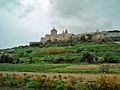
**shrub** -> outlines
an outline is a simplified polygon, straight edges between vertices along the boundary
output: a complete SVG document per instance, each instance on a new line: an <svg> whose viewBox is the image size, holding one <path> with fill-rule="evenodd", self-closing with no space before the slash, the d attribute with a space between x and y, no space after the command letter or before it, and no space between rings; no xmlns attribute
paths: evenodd
<svg viewBox="0 0 120 90"><path fill-rule="evenodd" d="M16 64L20 63L21 58L17 57L14 57L14 59L12 63L15 64Z"/></svg>
<svg viewBox="0 0 120 90"><path fill-rule="evenodd" d="M28 75L25 73L24 75L20 75L14 74L11 75L7 74L6 75L0 74L0 85L1 87L6 86L13 87L28 88L26 89L33 88L36 90L120 90L120 83L116 77L117 76L113 76L111 77L104 73L102 74L98 77L97 77L96 81L88 82L84 82L82 81L81 83L81 80L77 79L76 78L72 76L68 76L68 78L64 79L60 74L58 77L60 78L56 78L57 76L53 76L56 77L51 80L49 77L45 76L47 75L42 75L42 76L37 74L35 75Z"/></svg>
<svg viewBox="0 0 120 90"><path fill-rule="evenodd" d="M81 57L80 59L79 55L68 55L64 57L64 63L80 63Z"/></svg>
<svg viewBox="0 0 120 90"><path fill-rule="evenodd" d="M5 52L10 53L12 53L10 54L14 53L14 49L10 49Z"/></svg>
<svg viewBox="0 0 120 90"><path fill-rule="evenodd" d="M13 61L13 56L10 54L3 54L1 55L0 56L0 63L12 63Z"/></svg>
<svg viewBox="0 0 120 90"><path fill-rule="evenodd" d="M65 49L61 47L60 49L60 47L58 48L52 47L54 48L50 47L49 48L43 49L42 48L40 52L37 53L42 54L55 54L64 53L65 51Z"/></svg>
<svg viewBox="0 0 120 90"><path fill-rule="evenodd" d="M26 51L27 54L28 52L28 54L32 52L33 51L29 49L29 50Z"/></svg>
<svg viewBox="0 0 120 90"><path fill-rule="evenodd" d="M97 90L97 86L95 82L89 82L91 83L86 83L85 86L86 84L85 89L82 90Z"/></svg>
<svg viewBox="0 0 120 90"><path fill-rule="evenodd" d="M3 81L4 83L4 78L2 73L0 73L0 87L4 85L4 84Z"/></svg>
<svg viewBox="0 0 120 90"><path fill-rule="evenodd" d="M78 50L77 48L76 53L80 53L85 49L81 48L79 49Z"/></svg>
<svg viewBox="0 0 120 90"><path fill-rule="evenodd" d="M64 85L63 81L59 80L55 80L54 83L55 90L64 90Z"/></svg>
<svg viewBox="0 0 120 90"><path fill-rule="evenodd" d="M30 80L27 84L26 82L26 88L35 88L35 81L34 80Z"/></svg>
<svg viewBox="0 0 120 90"><path fill-rule="evenodd" d="M18 57L20 58L23 57L27 57L27 53L26 52L23 52L19 53Z"/></svg>
<svg viewBox="0 0 120 90"><path fill-rule="evenodd" d="M114 58L110 56L105 56L107 57L103 57L105 58L105 62L110 63L118 63L119 61L119 59L118 58Z"/></svg>
<svg viewBox="0 0 120 90"><path fill-rule="evenodd" d="M3 78L5 78L4 82L5 86L7 86L11 87L16 86L17 83L15 83L16 77L13 75L7 75Z"/></svg>
<svg viewBox="0 0 120 90"><path fill-rule="evenodd" d="M109 66L106 64L102 64L100 67L100 72L104 73L108 73L109 71Z"/></svg>
<svg viewBox="0 0 120 90"><path fill-rule="evenodd" d="M105 61L104 57L98 57L98 58L97 62L100 63L104 63Z"/></svg>
<svg viewBox="0 0 120 90"><path fill-rule="evenodd" d="M96 80L97 89L100 90L119 90L120 88L120 83L118 81L116 76L111 76L111 77L104 73L100 75Z"/></svg>
<svg viewBox="0 0 120 90"><path fill-rule="evenodd" d="M35 62L32 57L28 57L26 58L22 58L20 61L20 63L22 63L30 64ZM21 62L21 61L22 61L23 62Z"/></svg>
<svg viewBox="0 0 120 90"><path fill-rule="evenodd" d="M25 87L30 88L35 88L35 81L31 78L27 76L24 76L24 81Z"/></svg>
<svg viewBox="0 0 120 90"><path fill-rule="evenodd" d="M82 59L84 60L82 61L88 62L92 62L93 60L93 54L89 52L84 52L83 55Z"/></svg>
<svg viewBox="0 0 120 90"><path fill-rule="evenodd" d="M64 86L66 89L67 90L74 90L75 87L74 86L71 80L68 80L64 82Z"/></svg>

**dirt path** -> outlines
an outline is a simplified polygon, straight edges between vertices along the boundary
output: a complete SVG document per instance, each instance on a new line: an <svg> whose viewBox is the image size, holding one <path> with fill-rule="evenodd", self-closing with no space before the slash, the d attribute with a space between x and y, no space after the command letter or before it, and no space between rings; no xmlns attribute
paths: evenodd
<svg viewBox="0 0 120 90"><path fill-rule="evenodd" d="M86 69L93 68L97 68L101 65L71 65L65 68L77 68Z"/></svg>
<svg viewBox="0 0 120 90"><path fill-rule="evenodd" d="M29 72L0 72L1 73L4 75L9 74L10 75L15 74L24 75L28 74L26 75L46 75L47 77L54 78L52 77L61 75L63 77L67 77L67 78L71 77L77 79L82 77L83 78L88 81L93 81L101 74L82 74L78 73L80 74L72 73L43 73ZM120 81L120 74L107 74L110 76L116 76Z"/></svg>
<svg viewBox="0 0 120 90"><path fill-rule="evenodd" d="M85 69L94 68L98 68L102 65L100 64L84 64L80 65L71 65L65 68L78 68ZM120 66L120 64L108 64L110 67L115 66Z"/></svg>

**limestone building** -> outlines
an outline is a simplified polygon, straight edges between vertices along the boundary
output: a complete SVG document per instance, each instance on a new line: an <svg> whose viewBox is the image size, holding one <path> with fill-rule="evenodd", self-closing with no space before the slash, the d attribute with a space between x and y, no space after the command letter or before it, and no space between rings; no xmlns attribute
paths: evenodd
<svg viewBox="0 0 120 90"><path fill-rule="evenodd" d="M66 41L70 40L77 41L81 41L82 39L89 40L93 40L94 41L101 40L99 41L104 40L108 38L115 37L120 37L120 31L118 30L103 31L101 31L99 32L98 28L96 32L91 32L93 33L89 32L91 33L81 33L76 35L71 33L69 33L67 29L62 32L63 33L58 34L57 30L58 31L55 27L51 29L51 33L50 34L46 34L44 38L43 36L40 41L41 42L30 42L30 45L39 45L40 43L44 43L48 41Z"/></svg>
<svg viewBox="0 0 120 90"><path fill-rule="evenodd" d="M106 37L120 37L120 31L118 30L113 30L111 31L105 31L103 32Z"/></svg>
<svg viewBox="0 0 120 90"><path fill-rule="evenodd" d="M74 34L69 33L67 29L60 34L57 33L57 29L54 27L55 28L51 29L51 34L46 34L44 38L43 36L41 39L41 43L42 41L43 43L50 40L51 41L62 41L69 40L69 38Z"/></svg>
<svg viewBox="0 0 120 90"><path fill-rule="evenodd" d="M94 41L95 40L103 40L107 37L103 34L105 33L99 32L98 28L97 30L94 34L93 32L92 40Z"/></svg>

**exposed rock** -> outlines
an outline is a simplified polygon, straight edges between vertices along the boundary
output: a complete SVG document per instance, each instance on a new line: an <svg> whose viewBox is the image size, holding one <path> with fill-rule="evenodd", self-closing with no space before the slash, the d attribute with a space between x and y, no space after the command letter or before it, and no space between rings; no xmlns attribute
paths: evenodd
<svg viewBox="0 0 120 90"><path fill-rule="evenodd" d="M51 61L54 63L60 63L64 61L64 59L62 58L55 58Z"/></svg>

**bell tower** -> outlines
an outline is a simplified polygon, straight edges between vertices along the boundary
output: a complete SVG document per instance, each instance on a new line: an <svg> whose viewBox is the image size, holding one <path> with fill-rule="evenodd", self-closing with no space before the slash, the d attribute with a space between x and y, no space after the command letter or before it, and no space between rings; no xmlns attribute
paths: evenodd
<svg viewBox="0 0 120 90"><path fill-rule="evenodd" d="M57 31L54 26L53 29L51 31L51 35L57 35Z"/></svg>
<svg viewBox="0 0 120 90"><path fill-rule="evenodd" d="M68 30L66 28L65 33L66 34L68 34Z"/></svg>

